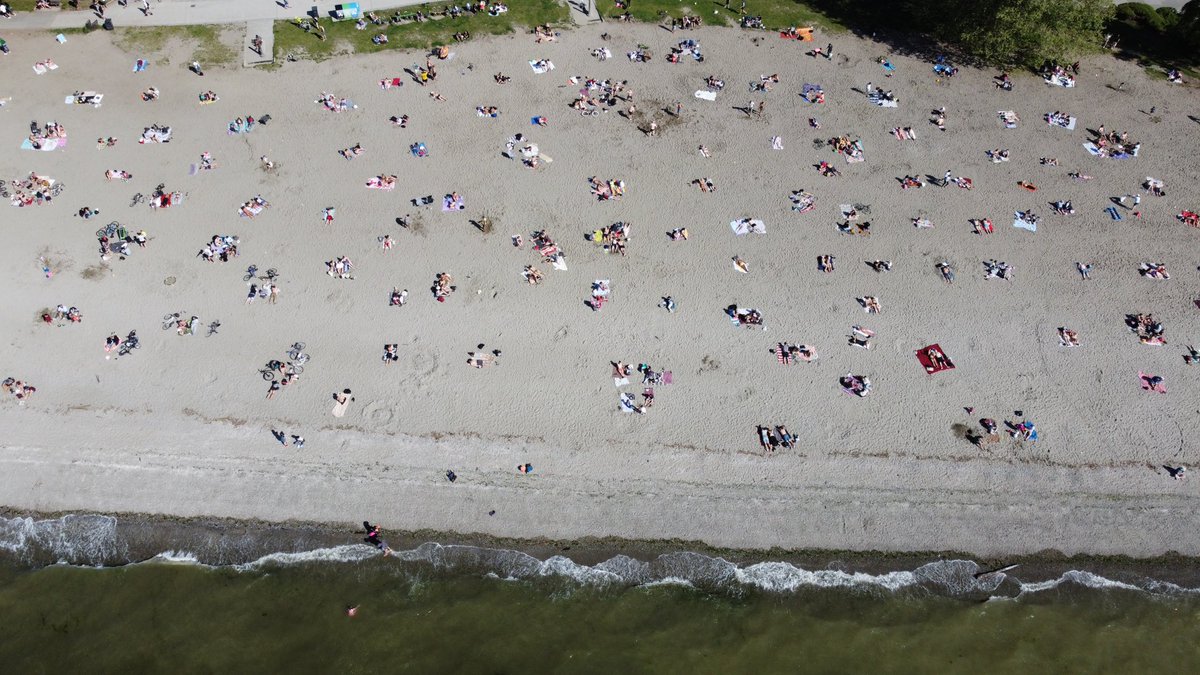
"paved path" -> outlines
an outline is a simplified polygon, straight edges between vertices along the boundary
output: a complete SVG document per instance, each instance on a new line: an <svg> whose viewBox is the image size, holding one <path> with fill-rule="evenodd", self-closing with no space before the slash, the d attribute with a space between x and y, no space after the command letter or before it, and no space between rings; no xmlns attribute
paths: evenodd
<svg viewBox="0 0 1200 675"><path fill-rule="evenodd" d="M570 11L571 17L576 25L584 25L602 20L597 5L597 0L566 0Z"/></svg>
<svg viewBox="0 0 1200 675"><path fill-rule="evenodd" d="M143 16L139 0L131 0L125 8L110 2L106 17L111 19L116 27L246 23L261 20L289 20L303 15L315 5L319 7L323 17L338 3L331 0L312 1L294 0L289 9L284 9L273 0L152 0L152 15ZM82 27L87 21L97 19L95 14L87 10L73 11L44 10L20 13L9 19L0 19L0 31L31 30L46 30ZM419 0L357 0L363 12L380 11L421 4Z"/></svg>
<svg viewBox="0 0 1200 675"><path fill-rule="evenodd" d="M242 48L243 52L243 65L248 67L272 63L274 48L274 21L270 19L256 19L247 22ZM256 35L261 37L263 43L261 49L258 53L252 49L252 40Z"/></svg>

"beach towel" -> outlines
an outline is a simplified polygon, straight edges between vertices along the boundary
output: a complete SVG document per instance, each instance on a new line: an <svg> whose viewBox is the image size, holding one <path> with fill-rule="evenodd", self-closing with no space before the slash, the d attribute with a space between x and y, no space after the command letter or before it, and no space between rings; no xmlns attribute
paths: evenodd
<svg viewBox="0 0 1200 675"><path fill-rule="evenodd" d="M1021 212L1016 212L1013 223L1013 227L1027 230L1031 232L1037 232L1037 224L1023 220Z"/></svg>
<svg viewBox="0 0 1200 675"><path fill-rule="evenodd" d="M941 348L939 344L935 343L916 350L916 357L927 373L931 375L940 372L953 369L956 367L953 363ZM936 362L930 357L929 353L932 349L943 356L942 362Z"/></svg>
<svg viewBox="0 0 1200 675"><path fill-rule="evenodd" d="M635 412L634 402L635 400L632 394L626 393L620 395L620 409L624 412Z"/></svg>
<svg viewBox="0 0 1200 675"><path fill-rule="evenodd" d="M1047 120L1047 124L1051 126L1062 128L1069 130L1074 130L1076 126L1076 118L1072 116L1068 118L1068 124L1064 125L1054 122Z"/></svg>
<svg viewBox="0 0 1200 675"><path fill-rule="evenodd" d="M761 234L766 234L765 224L762 220L754 219L743 219L730 222L731 229L735 235L740 236L750 233Z"/></svg>
<svg viewBox="0 0 1200 675"><path fill-rule="evenodd" d="M68 40L67 39L65 35L61 33L60 33L55 36L55 40L60 44L64 43Z"/></svg>
<svg viewBox="0 0 1200 675"><path fill-rule="evenodd" d="M543 65L539 65L539 60L530 60L528 63L535 74L544 74L554 69L555 67L551 61L545 60Z"/></svg>
<svg viewBox="0 0 1200 675"><path fill-rule="evenodd" d="M47 69L42 63L35 63L32 67L35 73L39 75L47 73Z"/></svg>
<svg viewBox="0 0 1200 675"><path fill-rule="evenodd" d="M716 92L713 92L705 90L697 90L694 94L695 98L711 101L715 101L716 97Z"/></svg>
<svg viewBox="0 0 1200 675"><path fill-rule="evenodd" d="M629 384L629 379L626 377L617 378L613 377L614 386L619 387L624 386Z"/></svg>
<svg viewBox="0 0 1200 675"><path fill-rule="evenodd" d="M465 205L464 201L461 197L457 199L452 199L447 197L443 199L442 211L447 212L465 210Z"/></svg>
<svg viewBox="0 0 1200 675"><path fill-rule="evenodd" d="M777 343L775 350L774 350L776 354L778 363L782 365L788 365L788 356L785 347L783 343Z"/></svg>
<svg viewBox="0 0 1200 675"><path fill-rule="evenodd" d="M662 374L662 382L667 385L673 384L673 371L664 371Z"/></svg>
<svg viewBox="0 0 1200 675"><path fill-rule="evenodd" d="M1165 385L1161 382L1154 385L1151 385L1150 381L1153 376L1145 374L1144 372L1139 371L1138 375L1142 389L1158 393L1167 393Z"/></svg>
<svg viewBox="0 0 1200 675"><path fill-rule="evenodd" d="M332 414L336 417L340 418L344 416L351 399L347 396L344 401L336 403L332 410Z"/></svg>
<svg viewBox="0 0 1200 675"><path fill-rule="evenodd" d="M1066 88L1072 88L1076 86L1075 79L1064 75L1051 75L1044 78L1044 81L1048 84L1059 86Z"/></svg>
<svg viewBox="0 0 1200 675"><path fill-rule="evenodd" d="M782 150L784 149L782 137L778 136L773 136L771 140L771 145L772 149L777 150Z"/></svg>
<svg viewBox="0 0 1200 675"><path fill-rule="evenodd" d="M1111 206L1105 209L1106 211L1114 221L1118 221L1123 220L1123 216L1115 207Z"/></svg>
<svg viewBox="0 0 1200 675"><path fill-rule="evenodd" d="M32 141L27 138L21 143L21 149L26 150L39 150L47 152L56 150L65 147L67 143L67 138L52 138L42 139L40 148L34 148Z"/></svg>

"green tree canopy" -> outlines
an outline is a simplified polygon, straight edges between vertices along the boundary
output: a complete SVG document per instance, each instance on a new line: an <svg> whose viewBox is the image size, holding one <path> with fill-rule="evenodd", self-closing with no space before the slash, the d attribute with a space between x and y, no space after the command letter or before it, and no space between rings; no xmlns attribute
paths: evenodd
<svg viewBox="0 0 1200 675"><path fill-rule="evenodd" d="M1113 16L1114 6L1111 0L980 0L970 4L958 21L949 26L947 38L957 42L965 52L986 63L1009 66L1021 65L1035 67L1048 60L1062 62L1073 60L1078 55L1095 49L1102 43L1104 25ZM1196 5L1200 0L1191 0Z"/></svg>

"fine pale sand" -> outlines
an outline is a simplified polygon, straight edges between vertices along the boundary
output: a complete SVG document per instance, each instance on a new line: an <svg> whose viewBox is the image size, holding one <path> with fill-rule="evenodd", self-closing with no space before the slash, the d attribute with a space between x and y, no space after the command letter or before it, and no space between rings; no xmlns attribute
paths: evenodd
<svg viewBox="0 0 1200 675"><path fill-rule="evenodd" d="M606 24L571 31L557 44L537 45L526 35L463 44L432 86L378 87L424 57L394 52L258 71L211 70L201 79L183 69L184 49L140 74L106 36L6 35L13 50L0 63L0 175L7 180L34 171L65 182L65 193L46 206L3 209L2 375L29 381L39 390L23 407L6 395L0 408L0 502L18 508L383 523L392 528L566 539L588 535L693 540L731 547L966 551L984 556L1055 549L1069 553L1200 554L1195 479L1173 481L1160 466L1197 463L1197 375L1180 356L1197 339L1197 231L1173 218L1183 208L1196 210L1200 139L1196 91L1150 79L1134 66L1103 57L1085 61L1077 88L1063 90L1022 74L1012 94L992 88L991 73L965 69L948 85L936 83L928 63L897 56L895 77L884 79L879 44L837 35L833 61L804 57L805 45L728 28L671 33L656 27ZM637 95L638 120L572 111L573 75L627 80ZM609 375L613 359L674 373L644 416L618 410L620 392L641 393L640 377L618 390ZM269 401L258 369L300 339L312 357L299 381ZM93 231L113 219L150 234L149 247L101 266ZM963 438L980 417L1037 422L1038 443L1003 440L977 448ZM1138 159L1094 159L1080 146L1100 123L1143 142ZM280 303L245 303L244 270L250 263L282 272ZM59 152L18 151L31 119L65 124L71 142ZM501 155L508 136L525 133L554 161L535 171ZM620 220L633 223L627 258L605 253L584 234ZM162 316L175 311L222 323L218 335L182 337L159 328ZM207 264L195 254L213 234L240 235L243 255L228 264ZM1143 346L1125 326L1124 315L1146 312L1165 323L1168 346ZM973 178L976 187L900 190L896 177L946 172ZM871 236L842 236L834 225L842 203L870 204ZM530 249L530 232L544 228L566 252L568 271L551 270ZM757 424L787 424L798 447L764 456L754 432ZM188 195L183 205L156 212L129 199L161 182ZM852 165L813 141L843 134L863 140L866 162ZM785 367L768 350L780 341L813 344L819 360ZM936 341L958 368L926 376L913 351ZM143 346L128 358L105 360L104 337L137 329ZM739 330L722 312L731 303L762 310L768 331ZM1142 219L1110 220L1107 198L1142 191ZM668 64L661 57L681 38L700 39L707 60ZM624 179L624 199L599 203L588 190L588 177ZM81 308L83 324L46 327L37 316L60 303ZM850 371L870 377L875 389L865 400L842 394L836 378ZM898 109L877 108L855 91L869 82L896 91ZM612 279L612 301L595 313L583 304L595 279ZM234 117L268 113L273 120L244 136L224 133ZM171 144L138 146L140 131L154 122L174 127ZM503 351L498 365L476 370L465 362L478 343ZM332 280L323 263L343 254L356 262L355 280ZM1015 281L985 280L981 262L992 257L1014 265ZM358 109L332 114L313 102L323 90L354 100ZM768 234L734 237L728 222L747 216L765 220ZM238 205L260 192L273 205L253 221L236 216ZM1043 217L1037 234L1011 227L1013 211L1029 207ZM453 275L458 290L443 304L428 291L440 271ZM78 88L104 93L100 109L62 104ZM1047 126L1040 116L1058 109L1080 118L1075 132ZM813 212L793 213L787 195L803 187L818 197ZM869 352L845 344L855 323L876 331ZM711 73L727 82L713 103L692 97ZM824 86L828 103L811 107L797 95L806 81ZM341 419L332 416L333 393L347 387L356 398ZM1144 261L1166 262L1171 280L1139 278ZM1164 376L1167 394L1142 391L1138 371ZM748 92L748 83L775 72L783 80L768 94ZM588 55L605 29L615 56L603 63ZM465 212L443 213L440 198L453 190L466 197ZM364 189L368 177L397 174L393 193ZM1164 180L1168 197L1149 197L1138 185L1148 175ZM279 446L271 428L305 436L304 449ZM546 281L529 287L519 275L526 264L540 265ZM733 107L766 99L766 115L751 120ZM203 151L213 153L218 169L188 176ZM1078 330L1082 347L1059 347L1059 326ZM884 313L866 316L854 298L878 296ZM639 42L655 53L647 65L623 58ZM1054 216L1046 203L1073 199L1077 216ZM993 218L996 234L975 236L967 220ZM957 282L947 286L934 267L944 259L957 267ZM822 179L812 166L833 161L844 177ZM927 113L945 105L948 131L938 132ZM387 306L393 286L411 291L404 308ZM919 140L900 143L888 130L910 124ZM551 58L556 70L535 76L526 61ZM110 167L133 172L131 183L104 182ZM399 363L381 364L384 343L399 344ZM1005 130L995 113L1012 109L1023 122ZM61 68L39 77L30 66L51 57ZM351 162L336 153L358 141L367 152ZM816 258L837 255L836 273L818 272ZM863 262L894 260L893 272L877 275ZM469 222L486 214L496 223L486 236ZM993 165L984 153L1007 148L1012 161ZM1080 280L1075 261L1094 262L1092 281ZM719 188L707 195L688 183L706 176ZM477 117L476 105L498 105L499 119ZM937 226L918 231L910 221L923 211ZM102 212L87 222L71 214L86 204ZM653 118L661 131L651 139L636 129ZM215 89L219 103L198 105L201 89ZM665 232L685 225L687 242L668 241ZM155 103L138 100L148 85L163 91ZM679 304L673 315L656 306L666 294ZM40 254L58 270L48 281L40 271ZM279 163L274 175L259 169L262 154ZM96 150L100 135L119 138L116 148ZM407 152L419 140L431 153L420 160ZM431 209L407 203L424 194L436 198ZM332 227L320 222L325 206L338 210ZM411 115L407 130L387 123L398 114ZM1085 184L1066 177L1075 169L1095 177ZM748 275L732 269L733 255L748 262ZM683 101L679 119L661 109Z"/></svg>

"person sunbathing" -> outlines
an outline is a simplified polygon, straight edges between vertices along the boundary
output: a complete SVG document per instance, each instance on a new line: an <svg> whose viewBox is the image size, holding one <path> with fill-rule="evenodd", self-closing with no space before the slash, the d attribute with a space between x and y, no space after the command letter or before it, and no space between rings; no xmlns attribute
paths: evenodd
<svg viewBox="0 0 1200 675"><path fill-rule="evenodd" d="M526 265L522 273L523 276L530 285L536 285L542 281L543 275L539 270L531 265Z"/></svg>
<svg viewBox="0 0 1200 675"><path fill-rule="evenodd" d="M1061 346L1070 347L1076 347L1080 345L1079 337L1076 331L1063 327L1058 327L1058 333Z"/></svg>
<svg viewBox="0 0 1200 675"><path fill-rule="evenodd" d="M676 228L667 233L670 240L675 241L687 240L689 236L688 228Z"/></svg>
<svg viewBox="0 0 1200 675"><path fill-rule="evenodd" d="M133 178L132 174L123 170L115 169L110 169L105 172L106 181L110 181L115 178L125 182L127 182Z"/></svg>
<svg viewBox="0 0 1200 675"><path fill-rule="evenodd" d="M158 89L154 87L151 87L142 92L141 97L143 101L148 102L155 100L159 97L160 93Z"/></svg>
<svg viewBox="0 0 1200 675"><path fill-rule="evenodd" d="M876 272L879 273L891 271L892 267L892 261L886 260L874 260L866 263Z"/></svg>
<svg viewBox="0 0 1200 675"><path fill-rule="evenodd" d="M713 182L708 178L699 178L693 180L691 184L699 187L702 192L715 192L716 188Z"/></svg>

